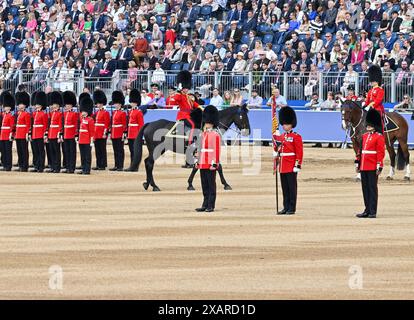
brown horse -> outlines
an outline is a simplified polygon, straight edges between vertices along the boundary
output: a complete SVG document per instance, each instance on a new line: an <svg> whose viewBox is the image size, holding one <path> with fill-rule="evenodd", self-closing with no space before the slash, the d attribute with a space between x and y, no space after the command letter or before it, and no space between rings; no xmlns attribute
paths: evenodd
<svg viewBox="0 0 414 320"><path fill-rule="evenodd" d="M391 168L386 180L392 180L395 173L395 165L397 161L397 170L406 170L404 180L410 181L409 149L407 144L408 138L408 125L406 120L399 114L395 112L387 112L386 115L398 126L393 130L383 132L386 143L386 146L390 159ZM367 111L365 111L360 102L346 100L344 101L340 101L341 106L342 126L344 130L349 130L352 143L356 155L359 152L362 146L362 136L366 131L366 124L365 120ZM397 155L394 149L394 143L398 141L398 148ZM360 179L360 174L358 174L357 179Z"/></svg>

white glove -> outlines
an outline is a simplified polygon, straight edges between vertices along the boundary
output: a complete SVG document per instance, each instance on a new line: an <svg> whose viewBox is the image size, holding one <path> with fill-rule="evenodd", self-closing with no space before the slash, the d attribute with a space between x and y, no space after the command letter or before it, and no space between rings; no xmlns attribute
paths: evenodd
<svg viewBox="0 0 414 320"><path fill-rule="evenodd" d="M280 136L280 132L281 131L277 130L273 133L273 135Z"/></svg>
<svg viewBox="0 0 414 320"><path fill-rule="evenodd" d="M295 166L293 169L294 174L295 173L299 173L301 170L301 169Z"/></svg>
<svg viewBox="0 0 414 320"><path fill-rule="evenodd" d="M369 106L366 106L364 109L366 110L364 111L370 111L368 110L372 107Z"/></svg>
<svg viewBox="0 0 414 320"><path fill-rule="evenodd" d="M279 152L273 150L273 157L275 158L279 156Z"/></svg>

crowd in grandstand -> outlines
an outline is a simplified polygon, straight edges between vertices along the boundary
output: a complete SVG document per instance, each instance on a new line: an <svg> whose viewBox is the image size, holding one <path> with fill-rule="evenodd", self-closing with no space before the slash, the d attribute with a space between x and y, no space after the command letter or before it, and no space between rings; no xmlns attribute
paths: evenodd
<svg viewBox="0 0 414 320"><path fill-rule="evenodd" d="M288 100L308 100L309 106L334 109L335 95L348 96L353 88L360 96L367 89L366 72L370 64L380 64L384 73L384 87L390 100L391 86L397 88L395 98L404 107L404 97L412 99L414 94L414 9L412 0L367 1L363 0L312 0L193 0L119 0L2 0L0 8L0 84L2 89L14 91L22 79L32 91L45 88L46 78L61 86L53 89L73 90L73 76L84 74L86 80L113 78L120 69L126 76L122 89L126 91L136 85L143 90L144 99L150 84L158 84L158 90L148 103L153 106L168 107L168 88L174 85L173 72L184 69L192 71L194 86L203 99L211 99L212 104L219 106L239 104L242 99L251 107L265 106L272 92L272 85L278 87L281 93L288 92ZM324 86L324 96L320 96L319 86ZM24 73L24 79L19 76L21 69ZM143 73L151 76L140 77Z"/></svg>

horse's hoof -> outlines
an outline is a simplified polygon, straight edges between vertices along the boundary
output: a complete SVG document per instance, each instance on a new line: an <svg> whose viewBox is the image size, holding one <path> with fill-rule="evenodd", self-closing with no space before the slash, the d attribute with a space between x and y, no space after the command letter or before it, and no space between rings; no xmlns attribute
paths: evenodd
<svg viewBox="0 0 414 320"><path fill-rule="evenodd" d="M390 181L394 179L392 178L394 177L388 176L387 175L386 180Z"/></svg>
<svg viewBox="0 0 414 320"><path fill-rule="evenodd" d="M187 188L188 191L195 191L195 187L194 189L193 185L189 185Z"/></svg>
<svg viewBox="0 0 414 320"><path fill-rule="evenodd" d="M162 191L156 186L154 187L153 188L153 192L157 192Z"/></svg>
<svg viewBox="0 0 414 320"><path fill-rule="evenodd" d="M408 176L404 176L404 180L406 181L410 181L410 177Z"/></svg>
<svg viewBox="0 0 414 320"><path fill-rule="evenodd" d="M227 185L224 186L224 190L232 190L232 187L231 186L227 184Z"/></svg>
<svg viewBox="0 0 414 320"><path fill-rule="evenodd" d="M148 190L149 184L146 182L144 182L143 185L144 189L147 190Z"/></svg>

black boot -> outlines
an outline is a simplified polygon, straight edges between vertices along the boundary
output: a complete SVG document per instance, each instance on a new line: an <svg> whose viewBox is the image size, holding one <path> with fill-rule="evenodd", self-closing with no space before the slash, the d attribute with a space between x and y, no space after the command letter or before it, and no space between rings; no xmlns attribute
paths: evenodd
<svg viewBox="0 0 414 320"><path fill-rule="evenodd" d="M285 209L283 209L279 211L278 210L277 215L282 215L286 214L287 210Z"/></svg>
<svg viewBox="0 0 414 320"><path fill-rule="evenodd" d="M356 217L361 218L368 218L369 216L369 214L368 213L364 211L365 212L356 215Z"/></svg>

